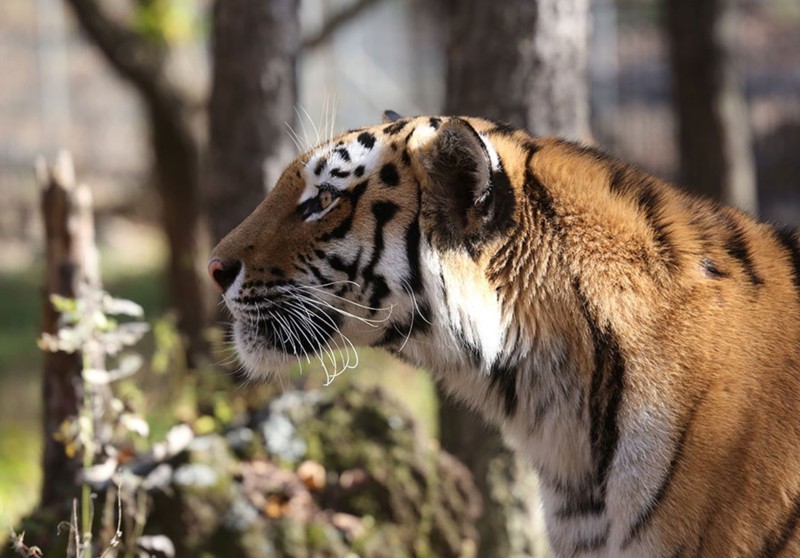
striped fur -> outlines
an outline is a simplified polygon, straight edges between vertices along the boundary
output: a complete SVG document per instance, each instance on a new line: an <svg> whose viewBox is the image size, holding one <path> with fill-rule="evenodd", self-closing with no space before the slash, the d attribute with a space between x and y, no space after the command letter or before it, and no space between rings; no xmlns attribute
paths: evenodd
<svg viewBox="0 0 800 558"><path fill-rule="evenodd" d="M549 536L556 556L794 556L800 554L800 235L760 223L737 211L696 198L596 150L551 138L537 138L503 124L472 118L418 117L349 132L310 151L291 164L266 200L216 247L211 257L240 272L224 293L235 320L236 341L244 366L253 377L263 377L296 357L315 354L335 373L344 361L333 356L337 347L349 355L353 345L379 346L431 371L444 388L499 425L540 476Z"/></svg>

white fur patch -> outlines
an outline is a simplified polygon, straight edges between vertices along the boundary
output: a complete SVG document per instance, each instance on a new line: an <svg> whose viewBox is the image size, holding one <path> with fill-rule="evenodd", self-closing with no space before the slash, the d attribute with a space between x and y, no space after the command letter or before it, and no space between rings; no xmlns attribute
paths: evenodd
<svg viewBox="0 0 800 558"><path fill-rule="evenodd" d="M487 151L488 152L492 170L496 171L500 169L500 161L499 156L496 150L492 144L487 137L483 134L478 134Z"/></svg>
<svg viewBox="0 0 800 558"><path fill-rule="evenodd" d="M305 188L298 200L298 205L317 196L320 192L323 185L338 191L345 191L355 182L361 180L354 173L358 167L363 167L363 175L367 175L373 170L381 158L382 148L380 140L376 135L374 145L369 149L356 139L341 145L331 142L320 147L310 157L304 168ZM325 210L307 217L309 221L318 220L337 204L338 197ZM340 174L346 174L346 176L336 176Z"/></svg>

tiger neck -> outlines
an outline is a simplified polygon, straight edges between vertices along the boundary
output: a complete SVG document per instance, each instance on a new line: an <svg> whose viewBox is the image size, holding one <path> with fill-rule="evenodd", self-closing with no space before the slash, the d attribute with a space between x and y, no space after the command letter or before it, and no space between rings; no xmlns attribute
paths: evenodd
<svg viewBox="0 0 800 558"><path fill-rule="evenodd" d="M568 483L584 481L591 470L589 434L583 409L587 371L592 359L589 340L574 331L587 328L569 280L562 280L557 259L535 258L528 269L514 267L514 276L494 277L488 284L485 277L471 278L472 273L486 274L482 265L475 269L431 251L426 257L430 281L439 285L429 285L428 292L443 292L447 295L428 302L433 326L424 339L412 339L398 355L431 371L445 390L502 428L527 461L540 470ZM558 242L555 238L539 235L539 243Z"/></svg>

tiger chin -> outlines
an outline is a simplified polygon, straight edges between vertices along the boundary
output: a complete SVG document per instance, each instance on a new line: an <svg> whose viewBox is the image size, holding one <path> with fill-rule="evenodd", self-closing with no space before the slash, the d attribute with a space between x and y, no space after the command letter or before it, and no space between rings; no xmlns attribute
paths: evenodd
<svg viewBox="0 0 800 558"><path fill-rule="evenodd" d="M383 347L405 361L429 369L443 388L501 426L539 476L549 539L556 556L800 556L800 244L796 232L755 221L741 212L692 196L599 151L557 139L536 137L502 123L467 117L400 117L388 111L383 124L347 132L309 151L290 164L266 199L213 250L208 269L234 317L236 347L249 374L257 379L298 359L319 358L336 374L360 346Z"/></svg>

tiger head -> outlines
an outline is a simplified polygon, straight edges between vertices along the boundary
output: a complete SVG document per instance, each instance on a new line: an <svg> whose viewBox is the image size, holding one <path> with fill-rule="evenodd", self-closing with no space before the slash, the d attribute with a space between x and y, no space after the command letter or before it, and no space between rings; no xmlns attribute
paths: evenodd
<svg viewBox="0 0 800 558"><path fill-rule="evenodd" d="M485 120L453 117L391 118L390 112L382 125L347 132L305 153L289 165L265 200L213 249L208 269L233 316L235 345L249 377L262 378L296 359L318 358L332 376L355 363L355 346L383 347L414 363L437 369L485 368L487 373L503 354L507 327L496 278L492 277L492 263L506 242L515 220L515 197L508 173L521 172L525 162L510 156L502 160L486 132L499 126Z"/></svg>

